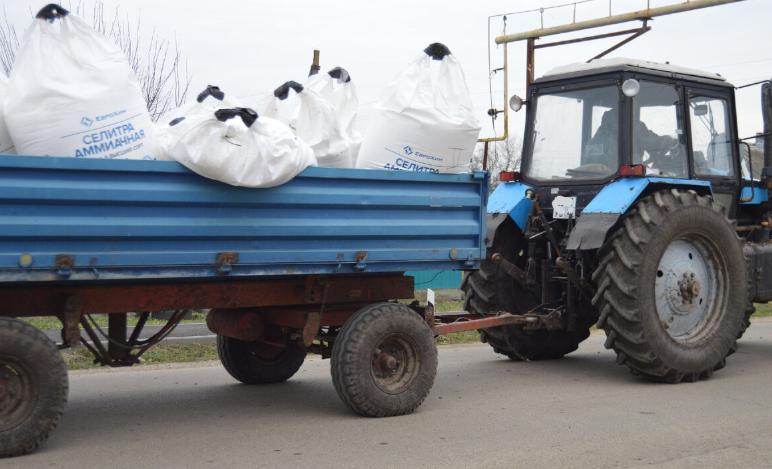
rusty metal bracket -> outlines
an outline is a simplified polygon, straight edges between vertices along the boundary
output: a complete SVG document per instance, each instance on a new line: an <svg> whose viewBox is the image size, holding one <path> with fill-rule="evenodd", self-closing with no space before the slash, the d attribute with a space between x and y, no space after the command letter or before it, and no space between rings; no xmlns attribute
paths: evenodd
<svg viewBox="0 0 772 469"><path fill-rule="evenodd" d="M60 319L61 319L63 326L62 332L63 346L76 347L80 341L80 334L79 327L82 311L82 301L78 296L72 295L66 299L64 306L64 310Z"/></svg>
<svg viewBox="0 0 772 469"><path fill-rule="evenodd" d="M225 252L219 254L216 261L218 265L218 271L223 274L230 274L232 270L231 264L237 263L239 257L237 253L231 252Z"/></svg>
<svg viewBox="0 0 772 469"><path fill-rule="evenodd" d="M496 264L502 269L509 275L513 277L517 282L524 286L527 286L526 280L526 276L525 272L516 266L505 259L504 259L502 255L498 253L494 253L491 257L491 261Z"/></svg>
<svg viewBox="0 0 772 469"><path fill-rule="evenodd" d="M306 347L310 347L315 339L320 327L322 314L321 312L311 312L306 314L306 323L302 331L302 337L303 343Z"/></svg>
<svg viewBox="0 0 772 469"><path fill-rule="evenodd" d="M572 284L574 284L586 299L590 299L594 297L595 293L595 289L585 281L577 277L576 272L572 269L570 265L563 257L556 258L556 266L562 270Z"/></svg>
<svg viewBox="0 0 772 469"><path fill-rule="evenodd" d="M530 317L526 315L513 315L507 312L503 313L481 319L458 319L450 323L436 323L432 325L431 329L435 337L444 334L482 329L507 325L520 324L529 324L535 322L538 324L538 318ZM435 318L440 319L440 314Z"/></svg>
<svg viewBox="0 0 772 469"><path fill-rule="evenodd" d="M359 252L358 254L357 252L355 259L357 262L354 267L358 270L365 270L366 268L366 261L368 257L368 254L364 252Z"/></svg>
<svg viewBox="0 0 772 469"><path fill-rule="evenodd" d="M568 316L562 306L555 309L549 309L542 305L523 315L531 320L523 329L525 331L533 331L541 329L545 329L550 331L561 330L566 330L567 326Z"/></svg>
<svg viewBox="0 0 772 469"><path fill-rule="evenodd" d="M306 280L305 285L305 301L308 303L316 303L323 302L329 287L328 279L326 275L309 275Z"/></svg>
<svg viewBox="0 0 772 469"><path fill-rule="evenodd" d="M57 255L55 259L55 264L59 269L58 274L62 277L67 278L71 276L71 269L75 264L74 258L68 255Z"/></svg>

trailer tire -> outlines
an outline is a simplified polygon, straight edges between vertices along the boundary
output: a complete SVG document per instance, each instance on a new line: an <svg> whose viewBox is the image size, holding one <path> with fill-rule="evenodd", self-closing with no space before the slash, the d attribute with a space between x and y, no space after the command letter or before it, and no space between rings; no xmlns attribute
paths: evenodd
<svg viewBox="0 0 772 469"><path fill-rule="evenodd" d="M60 353L55 344L43 333L31 325L19 320L8 318L0 318L0 457L11 457L26 454L34 450L46 439L57 424L67 401L68 391L67 369Z"/></svg>
<svg viewBox="0 0 772 469"><path fill-rule="evenodd" d="M377 303L363 308L349 318L341 329L334 343L331 358L331 374L336 391L347 407L360 414L373 417L387 417L411 413L425 400L433 384L437 369L437 353L435 340L427 323L415 312L406 306L398 303Z"/></svg>
<svg viewBox="0 0 772 469"><path fill-rule="evenodd" d="M741 244L732 224L726 217L724 208L714 205L711 198L700 196L693 192L674 189L654 193L638 202L598 252L599 266L593 274L598 290L593 302L600 312L598 327L604 329L607 336L606 347L616 350L619 364L626 364L634 374L656 381L675 383L703 379L725 366L726 357L737 349L736 340L745 328L746 315L752 308L748 301L747 272Z"/></svg>
<svg viewBox="0 0 772 469"><path fill-rule="evenodd" d="M593 308L586 300L579 303L583 311L577 318L575 330L571 331L548 331L543 329L534 331L523 331L523 325L503 326L480 330L481 340L489 344L496 353L503 354L516 361L557 359L576 350L579 344L589 336L589 331L597 317ZM515 314L524 314L539 305L539 301L533 292L529 291L488 258L483 260L479 270L466 273L460 286L465 293L464 309L471 313L481 314L497 311L503 311ZM492 246L487 250L489 254L499 253L507 260L522 268L524 259L518 254L527 247L522 233L510 217L497 230Z"/></svg>
<svg viewBox="0 0 772 469"><path fill-rule="evenodd" d="M300 369L308 352L300 350L269 348L263 346L258 342L248 342L225 336L217 335L217 350L221 362L228 373L237 380L245 384L268 384L284 382L293 376Z"/></svg>

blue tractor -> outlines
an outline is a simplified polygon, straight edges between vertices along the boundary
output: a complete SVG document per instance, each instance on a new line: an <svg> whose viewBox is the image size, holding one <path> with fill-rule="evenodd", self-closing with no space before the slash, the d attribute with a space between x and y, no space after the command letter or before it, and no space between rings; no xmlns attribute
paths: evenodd
<svg viewBox="0 0 772 469"><path fill-rule="evenodd" d="M769 80L761 83L766 137L763 153L738 138L734 87L718 75L669 65L623 59L614 59L558 68L532 83L526 101L527 117L520 172L502 173L501 182L489 199L486 242L487 256L480 270L466 274L462 283L467 312L505 311L528 316L528 323L481 330L482 341L513 360L557 359L577 349L595 324L607 334L606 347L617 352L617 363L627 365L634 374L661 382L697 381L724 367L750 321L754 303L772 300L772 245L769 238L770 209L769 190L772 184L772 105Z"/></svg>

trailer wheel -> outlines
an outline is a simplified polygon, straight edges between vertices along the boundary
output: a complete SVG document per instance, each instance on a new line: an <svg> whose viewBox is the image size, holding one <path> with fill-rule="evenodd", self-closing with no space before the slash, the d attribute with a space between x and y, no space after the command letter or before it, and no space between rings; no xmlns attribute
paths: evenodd
<svg viewBox="0 0 772 469"><path fill-rule="evenodd" d="M396 303L377 303L363 308L349 318L340 331L334 343L331 360L331 373L336 391L345 404L352 410L366 416L385 417L407 414L415 410L424 400L432 387L437 368L437 353L435 340L427 323L416 313L404 305Z"/></svg>
<svg viewBox="0 0 772 469"><path fill-rule="evenodd" d="M62 414L68 396L68 380L66 367L59 351L53 342L39 330L25 322L9 318L0 318L0 457L9 457L22 455L33 451L41 442L45 440L56 426Z"/></svg>
<svg viewBox="0 0 772 469"><path fill-rule="evenodd" d="M604 329L607 336L606 347L615 349L620 364L626 364L634 374L656 381L677 383L683 380L692 381L710 377L714 371L725 366L726 357L737 349L736 339L745 328L745 314L751 307L747 297L747 273L741 244L732 224L726 217L724 208L714 205L710 197L702 197L693 192L673 189L656 193L640 201L623 220L620 227L599 251L599 266L593 275L599 291L593 300L600 312L598 327Z"/></svg>
<svg viewBox="0 0 772 469"><path fill-rule="evenodd" d="M224 367L229 374L239 381L246 384L267 384L284 382L293 376L301 367L308 352L270 346L257 342L248 342L225 336L217 335L217 348L219 357Z"/></svg>
<svg viewBox="0 0 772 469"><path fill-rule="evenodd" d="M579 343L589 337L590 329L597 318L595 311L588 301L582 300L578 305L582 311L577 317L576 326L573 331L550 331L542 329L534 331L524 331L522 325L503 326L480 330L481 340L489 344L496 353L503 354L515 361L556 359L577 350ZM533 293L522 286L496 264L485 258L479 270L465 274L460 287L465 293L464 309L471 313L485 313L493 311L505 311L514 314L524 314L539 305L540 301ZM497 230L492 247L488 249L488 254L499 253L506 259L522 268L525 259L519 256L520 249L527 249L522 233L512 219L507 219Z"/></svg>

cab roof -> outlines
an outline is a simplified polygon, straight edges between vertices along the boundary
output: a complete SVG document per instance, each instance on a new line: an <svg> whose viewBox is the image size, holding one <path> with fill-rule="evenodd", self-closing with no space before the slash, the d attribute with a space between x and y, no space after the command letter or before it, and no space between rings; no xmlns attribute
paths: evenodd
<svg viewBox="0 0 772 469"><path fill-rule="evenodd" d="M565 77L595 74L599 72L630 71L653 72L657 74L664 74L686 78L694 77L704 79L726 82L725 78L718 74L685 67L627 58L597 59L589 63L575 63L557 67L545 73L538 81L550 81Z"/></svg>

